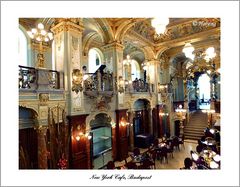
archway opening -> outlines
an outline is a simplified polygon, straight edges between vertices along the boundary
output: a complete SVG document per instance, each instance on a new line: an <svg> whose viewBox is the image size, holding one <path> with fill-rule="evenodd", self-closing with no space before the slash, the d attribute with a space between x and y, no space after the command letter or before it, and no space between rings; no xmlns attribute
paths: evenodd
<svg viewBox="0 0 240 187"><path fill-rule="evenodd" d="M89 73L95 73L96 70L100 67L102 63L101 54L100 50L99 50L95 48L91 48L89 51L88 56L88 65Z"/></svg>
<svg viewBox="0 0 240 187"><path fill-rule="evenodd" d="M133 82L136 78L139 79L140 79L140 68L139 64L136 60L132 60L131 65L131 78Z"/></svg>
<svg viewBox="0 0 240 187"><path fill-rule="evenodd" d="M134 145L135 147L144 148L145 148L149 147L152 142L153 144L152 128L151 117L151 109L150 102L146 99L137 99L134 104L134 108L135 114L133 120L133 127Z"/></svg>
<svg viewBox="0 0 240 187"><path fill-rule="evenodd" d="M198 82L199 88L198 86L199 90L199 99L200 103L199 108L202 109L210 109L210 97L211 99L210 92L210 80L209 76L205 73L206 74L202 74L199 78Z"/></svg>
<svg viewBox="0 0 240 187"><path fill-rule="evenodd" d="M96 115L94 119L90 121L91 132L93 139L92 137L91 150L91 156L93 160L94 169L96 169L103 168L108 162L112 160L112 136L111 121L112 121L111 117L104 113L101 113Z"/></svg>

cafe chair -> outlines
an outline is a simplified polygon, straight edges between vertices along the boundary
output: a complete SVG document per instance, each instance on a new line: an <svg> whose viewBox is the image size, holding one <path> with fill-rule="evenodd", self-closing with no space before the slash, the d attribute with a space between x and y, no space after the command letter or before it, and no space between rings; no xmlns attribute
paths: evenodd
<svg viewBox="0 0 240 187"><path fill-rule="evenodd" d="M163 160L164 159L168 164L168 156L167 155L168 151L166 147L162 147L160 153L159 152L160 160L161 164Z"/></svg>
<svg viewBox="0 0 240 187"><path fill-rule="evenodd" d="M173 144L171 143L170 142L167 146L167 151L170 155L171 153L172 159L173 157Z"/></svg>
<svg viewBox="0 0 240 187"><path fill-rule="evenodd" d="M153 168L156 169L156 163L155 165L156 161L157 154L156 150L151 150L150 152L149 150L150 160L151 158Z"/></svg>
<svg viewBox="0 0 240 187"><path fill-rule="evenodd" d="M183 145L183 146L185 150L184 141L184 136L183 134L180 138L179 136L179 145Z"/></svg>
<svg viewBox="0 0 240 187"><path fill-rule="evenodd" d="M203 146L202 145L198 145L196 148L197 153L201 153L203 149Z"/></svg>
<svg viewBox="0 0 240 187"><path fill-rule="evenodd" d="M107 169L115 169L115 166L113 161L109 161L107 164Z"/></svg>
<svg viewBox="0 0 240 187"><path fill-rule="evenodd" d="M138 166L138 169L154 169L152 168L153 166L153 162L151 160L147 159L145 159L142 164L143 165Z"/></svg>
<svg viewBox="0 0 240 187"><path fill-rule="evenodd" d="M134 148L133 152L134 156L136 156L140 155L140 149L138 148Z"/></svg>
<svg viewBox="0 0 240 187"><path fill-rule="evenodd" d="M177 148L180 152L179 144L179 140L178 137L174 137L172 142L173 146L173 148Z"/></svg>
<svg viewBox="0 0 240 187"><path fill-rule="evenodd" d="M128 162L125 166L129 169L138 169L137 165L135 164L137 163L132 162Z"/></svg>

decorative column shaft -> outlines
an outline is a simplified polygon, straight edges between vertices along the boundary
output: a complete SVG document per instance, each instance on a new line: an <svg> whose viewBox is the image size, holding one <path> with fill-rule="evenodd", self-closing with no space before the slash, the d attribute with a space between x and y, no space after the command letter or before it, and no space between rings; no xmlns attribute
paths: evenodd
<svg viewBox="0 0 240 187"><path fill-rule="evenodd" d="M112 72L118 84L119 82L119 77L124 77L123 58L123 50L124 46L121 44L117 42L113 42L113 43L103 46L105 59L106 58L111 60L107 60L106 65L107 66L109 71ZM117 101L116 106L117 109L121 109L124 108L124 93L118 93L116 100ZM114 85L117 86L119 85ZM116 88L115 90L117 90Z"/></svg>
<svg viewBox="0 0 240 187"><path fill-rule="evenodd" d="M39 169L48 169L48 162L47 164L48 157L47 159L48 153L46 145L46 140L45 140L47 128L45 127L40 126L37 128L38 140L38 164Z"/></svg>
<svg viewBox="0 0 240 187"><path fill-rule="evenodd" d="M76 115L80 110L84 108L82 103L83 97L82 91L76 92L72 91L73 81L72 83L73 78L72 74L74 69L81 70L82 62L82 40L83 24L82 19L78 19L78 21L75 19L58 19L58 23L51 29L54 34L55 46L56 66L56 70L59 71L64 72L65 78L64 82L65 84L65 90L67 94L66 99L68 102L68 115Z"/></svg>

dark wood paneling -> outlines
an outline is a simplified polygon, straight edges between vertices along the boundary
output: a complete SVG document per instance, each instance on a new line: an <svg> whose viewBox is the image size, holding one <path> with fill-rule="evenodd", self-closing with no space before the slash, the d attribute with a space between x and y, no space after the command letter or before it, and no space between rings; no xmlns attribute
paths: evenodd
<svg viewBox="0 0 240 187"><path fill-rule="evenodd" d="M69 132L71 132L71 139L69 149L69 164L70 168L77 169L90 169L91 167L90 148L90 144L87 142L88 140L84 135L78 142L75 138L77 133L81 132L80 131L84 133L86 132L86 119L87 115L79 115L77 116L69 116L67 117L69 121Z"/></svg>
<svg viewBox="0 0 240 187"><path fill-rule="evenodd" d="M221 108L220 101L215 101L215 111L216 113L220 113L221 112Z"/></svg>
<svg viewBox="0 0 240 187"><path fill-rule="evenodd" d="M20 157L19 164L19 169L37 169L38 167L38 139L37 132L32 128L25 128L27 129L23 129L19 130L19 159ZM20 151L24 151L20 153ZM25 162L24 160L25 158Z"/></svg>
<svg viewBox="0 0 240 187"><path fill-rule="evenodd" d="M116 135L116 147L115 152L116 150L116 160L123 160L128 157L128 145L127 128L129 127L125 126L124 127L120 125L121 120L125 120L123 121L127 122L127 109L123 109L125 110L116 110L116 127L115 131Z"/></svg>

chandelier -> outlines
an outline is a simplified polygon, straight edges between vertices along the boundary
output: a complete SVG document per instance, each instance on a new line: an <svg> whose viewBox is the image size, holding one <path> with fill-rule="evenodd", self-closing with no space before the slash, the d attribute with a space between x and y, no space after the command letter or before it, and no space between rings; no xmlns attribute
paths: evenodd
<svg viewBox="0 0 240 187"><path fill-rule="evenodd" d="M166 29L166 27L169 23L169 18L165 17L161 17L163 18L154 18L151 20L151 24L153 28L154 27L156 32L158 35L163 34L164 34L164 33Z"/></svg>
<svg viewBox="0 0 240 187"><path fill-rule="evenodd" d="M205 58L206 62L208 62L216 56L215 50L214 47L210 47L206 50L204 60Z"/></svg>
<svg viewBox="0 0 240 187"><path fill-rule="evenodd" d="M31 39L36 40L39 44L39 54L37 56L37 67L40 68L44 68L44 63L43 46L43 42L48 42L53 39L53 34L50 32L46 32L48 31L44 30L44 25L41 23L39 23L36 28L31 29L31 31L27 31L28 34Z"/></svg>
<svg viewBox="0 0 240 187"><path fill-rule="evenodd" d="M195 55L193 54L194 48L190 43L186 43L184 47L183 48L182 52L184 53L186 57L192 59L193 60L195 56Z"/></svg>

